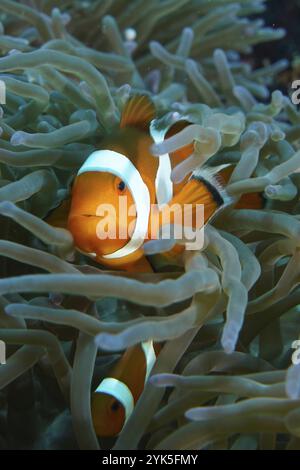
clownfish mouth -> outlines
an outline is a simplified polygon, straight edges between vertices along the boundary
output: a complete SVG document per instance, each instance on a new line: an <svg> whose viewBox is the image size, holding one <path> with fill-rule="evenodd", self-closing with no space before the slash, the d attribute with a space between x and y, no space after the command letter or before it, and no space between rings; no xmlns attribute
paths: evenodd
<svg viewBox="0 0 300 470"><path fill-rule="evenodd" d="M68 227L73 236L76 248L83 253L89 255L97 252L97 257L107 257L121 249L128 243L129 236L125 230L120 234L120 230L119 226L114 219L108 223L106 218L104 216L94 214L92 210L91 212L83 212L80 214L75 214L68 218Z"/></svg>
<svg viewBox="0 0 300 470"><path fill-rule="evenodd" d="M89 218L94 217L98 219L99 219L103 216L98 215L94 213L76 213L74 214L70 214L69 219L73 219L82 217Z"/></svg>

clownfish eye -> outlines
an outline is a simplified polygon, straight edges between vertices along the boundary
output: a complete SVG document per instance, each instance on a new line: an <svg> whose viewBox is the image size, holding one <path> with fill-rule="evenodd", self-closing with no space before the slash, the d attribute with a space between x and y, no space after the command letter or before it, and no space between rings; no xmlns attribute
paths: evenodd
<svg viewBox="0 0 300 470"><path fill-rule="evenodd" d="M122 192L126 189L126 185L124 181L121 180L118 184L118 189L121 193Z"/></svg>
<svg viewBox="0 0 300 470"><path fill-rule="evenodd" d="M111 406L111 411L116 412L118 411L120 407L120 403L118 401L114 401Z"/></svg>

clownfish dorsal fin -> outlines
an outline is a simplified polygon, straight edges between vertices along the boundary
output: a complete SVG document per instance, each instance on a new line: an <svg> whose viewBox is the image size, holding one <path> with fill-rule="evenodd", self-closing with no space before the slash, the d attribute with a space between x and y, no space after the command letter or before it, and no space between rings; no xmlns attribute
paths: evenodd
<svg viewBox="0 0 300 470"><path fill-rule="evenodd" d="M150 122L155 118L156 113L154 104L148 96L144 95L135 95L128 100L122 112L121 120L120 124L120 128L130 127L134 127L144 131L148 131Z"/></svg>

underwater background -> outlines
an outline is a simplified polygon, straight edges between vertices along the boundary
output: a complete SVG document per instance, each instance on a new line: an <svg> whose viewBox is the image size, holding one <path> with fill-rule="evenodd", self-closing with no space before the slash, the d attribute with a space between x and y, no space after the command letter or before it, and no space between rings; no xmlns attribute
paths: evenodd
<svg viewBox="0 0 300 470"><path fill-rule="evenodd" d="M5 346L6 363L0 364L0 449L252 449L300 449L300 358L298 352L300 336L300 202L300 112L292 102L292 81L300 79L299 38L300 1L248 0L98 0L92 1L0 0L0 78L6 89L6 102L1 104L0 169L0 339ZM166 263L162 253L154 254L157 268L150 274L110 271L76 250L71 232L50 224L49 215L69 196L73 179L84 161L119 122L120 114L129 96L144 93L152 99L162 123L180 115L195 126L188 142L183 131L178 133L175 147L192 144L196 158L212 167L229 163L235 168L225 189L231 201L206 227L204 249L188 252ZM91 394L120 358L123 351L148 339L163 345L146 386L125 426L117 438L99 438L95 433L91 412ZM236 208L241 196L261 193L265 202L262 208Z"/></svg>

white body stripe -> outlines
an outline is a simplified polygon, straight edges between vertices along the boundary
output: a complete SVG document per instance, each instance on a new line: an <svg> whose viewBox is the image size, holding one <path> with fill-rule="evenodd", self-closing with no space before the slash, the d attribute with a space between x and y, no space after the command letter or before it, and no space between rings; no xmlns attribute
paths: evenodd
<svg viewBox="0 0 300 470"><path fill-rule="evenodd" d="M146 371L145 382L147 381L151 371L153 367L156 360L156 356L153 345L153 341L150 340L146 342L142 342L141 346L144 352L146 361Z"/></svg>
<svg viewBox="0 0 300 470"><path fill-rule="evenodd" d="M105 393L112 396L122 404L125 410L125 423L129 417L134 409L134 399L132 394L127 385L117 379L113 378L105 378L99 385L95 392L96 393Z"/></svg>
<svg viewBox="0 0 300 470"><path fill-rule="evenodd" d="M157 204L160 207L168 203L172 199L173 195L173 184L171 180L171 173L172 169L169 154L165 154L158 157L159 159L159 163L158 170L156 176L155 183ZM166 133L166 129L160 129L160 130L155 127L155 121L152 121L150 125L150 134L153 139L155 143L159 143L163 142Z"/></svg>
<svg viewBox="0 0 300 470"><path fill-rule="evenodd" d="M87 172L97 171L102 172L109 172L121 178L130 190L135 203L137 216L135 228L131 238L125 246L113 253L104 255L105 258L110 259L121 258L129 255L139 249L144 242L145 237L147 233L150 210L150 196L149 191L139 172L129 159L125 156L111 150L100 150L92 153L85 162L78 172L78 175Z"/></svg>

